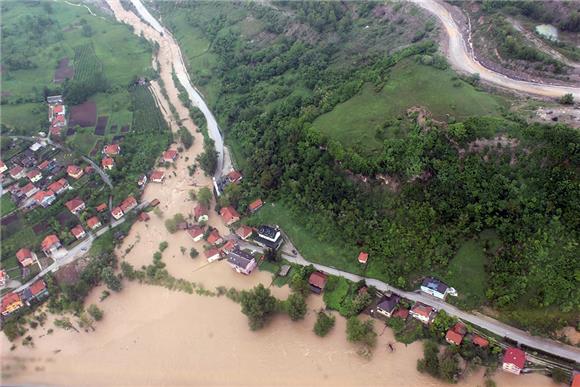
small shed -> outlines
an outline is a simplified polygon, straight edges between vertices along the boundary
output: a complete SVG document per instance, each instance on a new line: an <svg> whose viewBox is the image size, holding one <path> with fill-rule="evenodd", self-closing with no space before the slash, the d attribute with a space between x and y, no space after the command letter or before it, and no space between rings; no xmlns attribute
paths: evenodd
<svg viewBox="0 0 580 387"><path fill-rule="evenodd" d="M291 268L290 265L282 265L278 273L278 275L282 277L286 277L288 274Z"/></svg>

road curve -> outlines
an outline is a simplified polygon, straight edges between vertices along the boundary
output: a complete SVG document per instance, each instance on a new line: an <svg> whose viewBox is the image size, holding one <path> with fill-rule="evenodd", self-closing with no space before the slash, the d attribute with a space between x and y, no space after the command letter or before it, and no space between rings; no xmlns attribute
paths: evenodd
<svg viewBox="0 0 580 387"><path fill-rule="evenodd" d="M519 92L543 97L558 98L565 94L569 93L573 94L576 100L580 100L580 88L576 87L544 84L512 79L502 74L487 68L475 59L471 49L468 48L464 38L457 24L450 13L445 8L445 7L435 0L408 0L435 15L443 25L447 33L449 39L448 43L447 58L453 67L458 70L472 74L479 73L481 80L497 86Z"/></svg>

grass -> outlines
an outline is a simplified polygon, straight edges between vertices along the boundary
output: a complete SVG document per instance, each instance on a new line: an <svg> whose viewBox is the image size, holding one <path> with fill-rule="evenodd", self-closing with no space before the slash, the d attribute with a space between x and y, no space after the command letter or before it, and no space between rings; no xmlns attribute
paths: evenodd
<svg viewBox="0 0 580 387"><path fill-rule="evenodd" d="M348 294L350 290L350 282L343 277L329 276L327 284L323 294L323 298L326 306L331 309L339 311L341 307L343 301Z"/></svg>
<svg viewBox="0 0 580 387"><path fill-rule="evenodd" d="M48 111L46 105L39 103L24 103L22 104L6 104L1 106L1 122L8 127L16 129L19 133L26 134L37 134L48 120Z"/></svg>
<svg viewBox="0 0 580 387"><path fill-rule="evenodd" d="M335 267L340 267L345 270L355 273L363 274L357 260L358 252L354 246L347 245L342 241L337 233L333 233L331 238L321 238L310 231L304 217L296 215L284 203L271 203L266 205L248 219L248 223L252 225L267 224L278 224L289 237L294 245L306 259L313 262Z"/></svg>
<svg viewBox="0 0 580 387"><path fill-rule="evenodd" d="M3 216L9 213L14 210L17 207L11 199L10 194L5 194L1 196L0 201L0 215Z"/></svg>
<svg viewBox="0 0 580 387"><path fill-rule="evenodd" d="M373 84L365 84L359 94L336 107L331 111L319 117L314 121L313 126L325 134L338 140L347 145L359 145L370 150L375 150L381 147L381 141L375 135L376 127L388 120L404 115L407 109L414 106L422 106L428 109L435 119L446 121L452 116L457 120L462 120L470 116L499 115L502 102L499 98L478 90L467 83L455 78L456 74L450 70L440 70L430 66L421 65L409 59L403 61L393 68L386 84L380 92L375 92Z"/></svg>
<svg viewBox="0 0 580 387"><path fill-rule="evenodd" d="M77 128L75 135L67 137L66 140L67 144L73 149L85 155L89 155L89 154L96 142L100 137L94 135L94 128Z"/></svg>

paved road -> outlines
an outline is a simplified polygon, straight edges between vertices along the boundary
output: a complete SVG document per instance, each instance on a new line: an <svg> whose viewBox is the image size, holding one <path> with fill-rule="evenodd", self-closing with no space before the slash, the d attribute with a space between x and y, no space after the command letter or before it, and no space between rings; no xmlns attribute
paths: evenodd
<svg viewBox="0 0 580 387"><path fill-rule="evenodd" d="M292 251L298 251L286 237L286 242L282 248L282 257L290 262L302 265L312 265L318 269L330 274L343 277L354 282L365 280L367 285L371 285L384 292L391 291L413 301L430 305L439 310L444 310L451 315L494 333L502 337L507 337L527 346L564 358L580 363L580 349L545 338L533 336L528 333L481 314L472 314L461 310L439 299L421 292L409 292L399 289L379 280L361 276L331 267L310 262L301 256L299 252L295 255ZM248 242L240 241L240 247L263 252L263 248Z"/></svg>
<svg viewBox="0 0 580 387"><path fill-rule="evenodd" d="M538 96L556 98L558 98L567 93L572 93L576 100L580 99L580 88L576 87L552 85L518 80L513 79L485 67L475 59L472 48L468 46L458 26L449 12L436 0L409 0L433 14L440 20L444 27L449 38L447 55L450 62L454 68L471 74L475 73L479 73L482 80L501 87Z"/></svg>

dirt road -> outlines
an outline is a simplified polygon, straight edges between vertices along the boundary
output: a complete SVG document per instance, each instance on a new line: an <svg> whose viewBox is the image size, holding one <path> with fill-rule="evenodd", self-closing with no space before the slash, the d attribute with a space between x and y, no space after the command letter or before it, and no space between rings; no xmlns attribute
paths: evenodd
<svg viewBox="0 0 580 387"><path fill-rule="evenodd" d="M558 98L565 94L569 93L573 94L576 100L580 99L580 88L537 83L530 82L512 79L502 74L496 72L485 67L475 59L471 50L468 46L457 24L450 13L439 3L435 0L409 0L433 14L438 18L443 25L448 36L448 48L446 54L449 61L454 68L460 71L470 73L468 74L479 73L481 80L502 88L524 93L543 97Z"/></svg>

